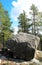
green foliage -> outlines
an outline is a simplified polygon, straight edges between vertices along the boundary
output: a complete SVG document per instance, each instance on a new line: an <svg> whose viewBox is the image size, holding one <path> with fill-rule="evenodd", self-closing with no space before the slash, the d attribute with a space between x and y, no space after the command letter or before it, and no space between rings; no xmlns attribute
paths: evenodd
<svg viewBox="0 0 42 65"><path fill-rule="evenodd" d="M38 11L38 9L33 3L31 7L32 8L30 8L32 12L32 15L37 15Z"/></svg>
<svg viewBox="0 0 42 65"><path fill-rule="evenodd" d="M19 27L22 29L18 31L27 32L28 32L29 28L30 28L30 24L27 22L30 21L29 17L28 19L26 14L25 11L22 11L24 12L20 14L18 18L19 22Z"/></svg>
<svg viewBox="0 0 42 65"><path fill-rule="evenodd" d="M32 16L31 21L32 19L32 33L35 35L37 31L37 35L38 33L38 27L42 26L42 12L39 12L37 7L33 4L32 5L30 8L31 10L31 12L30 12ZM40 30L40 29L39 28L39 30Z"/></svg>
<svg viewBox="0 0 42 65"><path fill-rule="evenodd" d="M11 24L9 16L8 11L4 10L4 9L1 3L0 4L0 29L1 33L0 34L4 33L4 41L5 41L12 37L12 33L10 29L10 27L12 23ZM1 39L2 37L1 35L0 39L3 40Z"/></svg>
<svg viewBox="0 0 42 65"><path fill-rule="evenodd" d="M38 12L38 8L33 4L32 5L30 8L32 16L32 33L35 34L36 33L35 28L36 25L35 24Z"/></svg>
<svg viewBox="0 0 42 65"><path fill-rule="evenodd" d="M42 26L42 12L38 12L38 16L37 21L39 22L36 22L37 26Z"/></svg>

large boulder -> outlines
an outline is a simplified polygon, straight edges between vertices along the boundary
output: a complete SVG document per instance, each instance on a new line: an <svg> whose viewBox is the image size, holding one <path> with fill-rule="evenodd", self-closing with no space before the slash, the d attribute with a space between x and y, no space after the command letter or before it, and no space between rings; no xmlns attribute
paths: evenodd
<svg viewBox="0 0 42 65"><path fill-rule="evenodd" d="M37 50L38 45L40 40L39 37L29 34L25 33L20 33L16 35L11 39L9 39L6 43L7 48L11 50L12 52L13 50L14 56L14 57L23 58L21 59L26 59L30 60L33 59L35 51L36 48Z"/></svg>

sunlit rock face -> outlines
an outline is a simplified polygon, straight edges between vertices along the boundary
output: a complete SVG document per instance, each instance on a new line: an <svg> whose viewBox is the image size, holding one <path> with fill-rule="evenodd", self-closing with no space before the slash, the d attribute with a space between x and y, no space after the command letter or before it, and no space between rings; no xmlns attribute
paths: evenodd
<svg viewBox="0 0 42 65"><path fill-rule="evenodd" d="M6 43L7 48L11 50L12 52L13 50L14 56L15 57L22 59L30 60L33 59L35 53L35 49L37 49L38 45L40 40L39 37L29 34L25 33L18 33L18 34L13 37L13 38L8 40Z"/></svg>
<svg viewBox="0 0 42 65"><path fill-rule="evenodd" d="M42 61L42 51L38 50L36 50L35 54L35 58L40 61Z"/></svg>

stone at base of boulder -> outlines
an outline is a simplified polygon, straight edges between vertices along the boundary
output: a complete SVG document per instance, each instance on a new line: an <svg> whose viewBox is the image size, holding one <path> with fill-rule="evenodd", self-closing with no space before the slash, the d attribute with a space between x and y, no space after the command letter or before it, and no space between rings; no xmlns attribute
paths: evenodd
<svg viewBox="0 0 42 65"><path fill-rule="evenodd" d="M2 62L1 61L0 65L42 65L42 63L38 62L40 63L38 63L31 61L24 61L20 62L14 61L10 61L6 60L8 61L3 60L5 61L1 60Z"/></svg>
<svg viewBox="0 0 42 65"><path fill-rule="evenodd" d="M42 51L38 50L36 50L35 54L35 58L41 61L42 61Z"/></svg>

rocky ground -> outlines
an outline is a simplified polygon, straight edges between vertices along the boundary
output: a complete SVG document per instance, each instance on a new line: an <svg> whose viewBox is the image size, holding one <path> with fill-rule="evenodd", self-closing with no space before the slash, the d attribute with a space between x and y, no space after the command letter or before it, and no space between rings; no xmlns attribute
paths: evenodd
<svg viewBox="0 0 42 65"><path fill-rule="evenodd" d="M9 60L3 56L0 55L0 65L42 65L42 51L37 50L35 53L35 55L34 59L33 59L30 61L26 61L18 59L12 59L10 58Z"/></svg>

